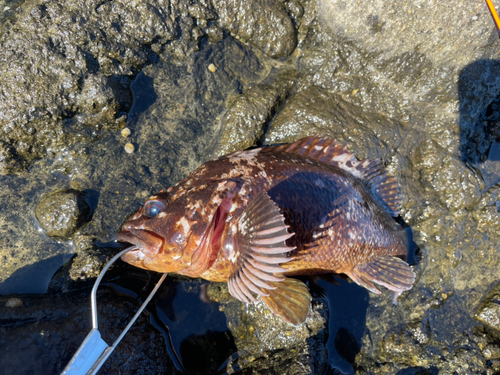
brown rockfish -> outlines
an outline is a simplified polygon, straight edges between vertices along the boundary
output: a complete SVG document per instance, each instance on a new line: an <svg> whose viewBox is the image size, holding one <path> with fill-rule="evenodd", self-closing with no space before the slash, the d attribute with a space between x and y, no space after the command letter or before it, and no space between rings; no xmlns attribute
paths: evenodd
<svg viewBox="0 0 500 375"><path fill-rule="evenodd" d="M405 260L407 256L407 239L405 231L390 217L398 215L402 201L396 178L383 169L379 160L359 160L343 146L334 140L314 136L289 144L235 152L216 160L205 163L180 183L149 198L136 214L126 221L116 236L118 240L134 244L136 248L123 255L122 260L138 267L159 272L171 272L218 282L227 281L230 295L245 303L264 301L274 313L293 325L304 323L312 298L305 283L288 276L327 273L343 273L360 285L375 293L380 293L374 284L382 285L394 292L395 297L412 287L415 275Z"/></svg>

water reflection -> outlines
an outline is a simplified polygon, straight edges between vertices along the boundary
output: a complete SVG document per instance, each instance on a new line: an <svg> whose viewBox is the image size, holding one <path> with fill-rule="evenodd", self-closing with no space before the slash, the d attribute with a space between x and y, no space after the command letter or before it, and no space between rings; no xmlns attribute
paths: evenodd
<svg viewBox="0 0 500 375"><path fill-rule="evenodd" d="M338 280L341 285L335 285L328 281L321 279L316 283L325 290L329 303L330 310L329 321L329 338L326 344L329 356L329 366L345 374L354 374L356 370L355 363L355 357L359 353L361 345L361 339L365 333L366 327L366 313L369 302L369 295L367 290L354 283L350 283L342 279Z"/></svg>
<svg viewBox="0 0 500 375"><path fill-rule="evenodd" d="M64 253L56 256L43 260L34 264L23 267L14 272L10 277L0 284L0 295L15 294L29 294L46 293L50 282L55 272L66 262L73 256ZM37 276L36 282L33 282L33 275Z"/></svg>
<svg viewBox="0 0 500 375"><path fill-rule="evenodd" d="M218 303L205 303L200 298L200 292L205 282L198 280L188 279L169 276L147 308L151 315L150 323L162 333L167 351L176 369L186 374L201 374L214 373L227 358L232 353L236 351L233 338L227 327L225 316L220 312ZM113 288L122 293L127 292L132 296L142 294L146 292L137 279L150 279L149 284L155 284L158 274L148 272L124 265L129 270L113 281Z"/></svg>

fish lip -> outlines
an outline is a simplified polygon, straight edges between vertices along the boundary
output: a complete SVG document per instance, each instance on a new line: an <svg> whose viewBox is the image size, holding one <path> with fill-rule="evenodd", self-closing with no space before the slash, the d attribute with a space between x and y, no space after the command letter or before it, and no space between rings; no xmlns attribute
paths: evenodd
<svg viewBox="0 0 500 375"><path fill-rule="evenodd" d="M142 252L140 248L134 246L131 250L127 252L120 257L122 261L126 262L127 263L132 264L136 262L140 262L146 258L146 255Z"/></svg>
<svg viewBox="0 0 500 375"><path fill-rule="evenodd" d="M127 243L134 244L134 238L136 238L131 232L125 231L121 231L116 233L116 238L119 242L123 242Z"/></svg>
<svg viewBox="0 0 500 375"><path fill-rule="evenodd" d="M124 254L124 256L139 251L143 254L146 255L154 256L162 252L164 243L164 239L159 236L155 233L144 229L132 229L129 231L120 231L116 233L116 239L121 242L129 243L135 245L136 249L128 252Z"/></svg>

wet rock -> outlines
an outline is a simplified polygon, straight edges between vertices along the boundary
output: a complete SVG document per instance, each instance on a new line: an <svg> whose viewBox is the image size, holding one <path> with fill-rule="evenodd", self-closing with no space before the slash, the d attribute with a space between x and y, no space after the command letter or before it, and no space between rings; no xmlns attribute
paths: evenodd
<svg viewBox="0 0 500 375"><path fill-rule="evenodd" d="M226 101L228 97L236 97L247 84L258 82L266 70L254 54L232 38L226 38L223 42L216 44L207 43L202 51L194 55L188 66L168 63L160 63L145 69L145 73L154 79L154 92L158 93L158 97L148 110L132 126L137 144L136 159L132 162L163 168L168 165L177 165L167 178L174 183L183 178L202 163L214 157L221 129L220 118L226 110ZM215 71L209 71L210 64L216 67ZM158 174L158 178L167 179L166 175ZM156 160L153 164L150 160ZM193 143L194 138L197 142Z"/></svg>
<svg viewBox="0 0 500 375"><path fill-rule="evenodd" d="M486 296L481 302L481 303L477 309L475 316L476 319L487 326L496 330L500 333L500 283L497 283Z"/></svg>
<svg viewBox="0 0 500 375"><path fill-rule="evenodd" d="M429 327L420 322L409 323L409 326L399 326L392 329L387 333L383 340L379 341L379 350L381 359L387 362L393 362L408 366L417 366L422 364L422 360L419 357L424 349L424 345L429 341L430 337Z"/></svg>
<svg viewBox="0 0 500 375"><path fill-rule="evenodd" d="M10 19L14 19L15 17L16 10L19 5L20 2L21 4L21 0L15 0L11 1L7 0L1 0L0 3L0 27L6 20Z"/></svg>
<svg viewBox="0 0 500 375"><path fill-rule="evenodd" d="M500 347L497 345L491 344L487 344L482 350L482 351L484 355L487 360L499 360L500 358Z"/></svg>
<svg viewBox="0 0 500 375"><path fill-rule="evenodd" d="M486 161L491 146L498 136L498 106L500 95L500 84L499 80L500 66L500 61L492 56L492 58L484 58L468 65L461 70L458 81L458 89L460 101L461 150L462 156L474 165L478 165L481 169L481 163ZM487 84L478 86L477 82L487 82Z"/></svg>
<svg viewBox="0 0 500 375"><path fill-rule="evenodd" d="M73 241L75 248L76 255L72 259L67 269L64 270L65 275L74 281L82 281L98 277L103 268L117 252L121 251L124 247L113 246L113 247L98 246L96 237L91 235L79 233L74 236ZM64 273L60 269L60 274ZM117 243L113 243L113 245L118 245Z"/></svg>
<svg viewBox="0 0 500 375"><path fill-rule="evenodd" d="M178 38L191 38L190 33L177 36L177 22L184 22L179 16L186 3L171 7L155 0L135 3L125 2L102 3L95 1L75 0L63 3L55 1L38 1L21 4L16 18L7 20L1 27L0 40L0 73L4 90L0 94L0 125L2 142L14 148L17 158L6 158L0 162L0 172L6 173L26 166L35 159L59 152L84 139L93 140L98 134L85 132L85 126L117 129L116 118L130 109L131 101L129 87L131 78L147 63L158 59L151 49L153 44L159 53L168 42Z"/></svg>
<svg viewBox="0 0 500 375"><path fill-rule="evenodd" d="M12 308L19 307L23 305L23 301L19 298L14 297L12 298L11 298L6 301L5 302L5 306L8 307Z"/></svg>
<svg viewBox="0 0 500 375"><path fill-rule="evenodd" d="M401 124L377 114L363 111L363 109L343 100L341 96L332 93L319 87L311 87L296 94L290 98L273 120L266 135L265 141L267 144L291 142L302 137L316 134L329 136L344 144L349 144L350 149L357 152L360 157L365 157L368 149L378 157L385 156L391 151L382 141L396 145L401 139L404 133Z"/></svg>
<svg viewBox="0 0 500 375"><path fill-rule="evenodd" d="M367 51L382 51L388 56L400 55L418 49L421 53L430 57L433 63L442 67L452 64L465 65L486 55L497 52L499 47L490 41L489 36L496 32L487 8L478 3L473 6L463 5L456 6L436 0L431 0L424 6L417 1L409 1L405 9L398 7L398 3L387 3L370 0L362 5L355 3L343 3L332 0L318 1L318 15L322 21L326 22L334 34L348 37L354 40ZM445 27L452 24L454 28ZM469 36L476 35L475 39ZM342 17L337 16L342 13Z"/></svg>
<svg viewBox="0 0 500 375"><path fill-rule="evenodd" d="M477 374L484 374L488 366L478 345L471 338L466 337L454 342L452 347L438 343L430 339L429 326L422 331L417 324L417 333L409 327L396 327L388 332L384 339L379 343L380 357L386 363L384 367L362 365L363 359L360 364L366 371L368 367L375 374L399 374L405 371L404 373L420 373L414 371L427 369L432 373Z"/></svg>
<svg viewBox="0 0 500 375"><path fill-rule="evenodd" d="M292 141L304 135L320 134L336 137L360 157L378 157L399 177L405 198L402 218L412 227L418 248L413 267L418 275L414 288L400 297L398 306L392 306L387 296L367 296L366 330L356 351L338 351L357 373L383 374L492 373L499 370L498 341L492 333L480 338L470 332L478 323L469 318L493 280L498 280L500 220L500 189L495 185L496 175L485 179L485 187L476 171L467 167L463 160L482 161L498 135L498 113L499 82L497 34L484 3L474 5L411 1L405 7L373 1L364 4L320 1L318 13L313 1L251 2L227 6L227 2L191 1L165 2L149 0L140 4L119 2L23 2L16 15L3 22L0 39L0 76L5 89L0 96L0 181L3 188L0 192L0 281L22 267L54 254L74 252L39 233L30 221L35 197L68 186L69 178L100 192L98 211L81 232L89 238L110 241L123 219L154 192L173 184L209 158L214 157L227 104L257 86L266 97L271 91L264 80L270 69L254 46L276 57L289 55L297 42L298 72L294 95L277 114L264 138L267 143ZM242 304L223 302L238 344L239 353L230 358L230 369L257 373L322 372L322 364L327 363L323 332L307 339L303 331L292 339L278 331L275 338L265 333L278 322L265 323L265 311L241 310ZM74 259L72 276L80 280L96 275L103 260L92 243L81 247L81 261ZM134 110L125 117L129 105L128 86L140 70L151 79L156 98L143 107L134 93ZM173 369L162 365L168 356L153 340L152 346L134 347L138 364L151 349L160 356L145 360L144 372L169 372ZM52 342L33 341L17 356L1 356L5 360L36 357L31 350L40 347L48 352L68 337L64 331L51 336ZM262 130L269 118L254 122L250 98L240 108L241 122ZM208 345L217 334L195 334L185 347L185 359L197 348L195 337ZM125 355L108 370L135 373ZM126 125L133 131L128 139L108 131ZM22 339L32 334L26 325L8 336ZM222 26L249 45L225 38ZM28 364L20 361L8 369L29 372ZM190 316L183 304L172 319ZM64 313L82 315L65 301ZM136 146L134 154L125 154L126 141ZM220 28L213 23L214 7L218 7ZM182 323L171 325L176 329L192 325L188 317ZM31 168L25 177L14 175L30 164ZM85 336L87 326L68 330ZM40 361L47 368L63 361L58 357L51 363ZM32 162L37 158L55 154L58 158ZM272 10L272 17L258 15L264 9ZM149 342L150 337L139 335L136 342ZM484 330L498 332L484 321ZM41 321L34 311L27 318ZM144 68L159 57L162 62ZM210 63L217 67L214 73L208 69ZM7 327L1 325L0 341ZM260 105L266 112L270 101ZM278 60L273 67L283 69Z"/></svg>
<svg viewBox="0 0 500 375"><path fill-rule="evenodd" d="M188 10L190 15L198 20L213 20L217 18L217 14L214 12L213 8L209 2L207 4L204 0L204 2L189 5Z"/></svg>
<svg viewBox="0 0 500 375"><path fill-rule="evenodd" d="M109 130L117 130L117 123L115 120L119 113L123 113L123 110L128 110L132 103L132 97L127 85L123 85L112 78L105 76L100 72L96 74L90 74L83 80L82 89L77 98L77 103L82 113L77 116L78 121L88 126Z"/></svg>
<svg viewBox="0 0 500 375"><path fill-rule="evenodd" d="M72 189L67 189L50 193L43 196L35 207L35 215L40 225L48 236L60 239L68 239L89 220L92 212L91 208L85 198L85 193Z"/></svg>
<svg viewBox="0 0 500 375"><path fill-rule="evenodd" d="M294 18L295 19L297 19L303 16L304 12L304 8L300 3L299 1L295 0L289 0L284 2L283 3L283 4L288 14Z"/></svg>
<svg viewBox="0 0 500 375"><path fill-rule="evenodd" d="M98 277L103 267L109 259L97 251L92 249L88 249L87 251L78 253L77 257L73 260L71 264L71 268L68 273L69 277L73 280L84 280L88 278L94 278Z"/></svg>
<svg viewBox="0 0 500 375"><path fill-rule="evenodd" d="M290 325L272 313L266 305L262 303L246 306L229 295L226 283L211 283L208 288L207 294L210 299L221 303L220 309L225 313L229 328L235 340L235 344L238 350L238 356L232 356L228 363L227 368L230 373L237 368L243 368L246 374L270 373L288 373L301 374L322 373L326 366L326 353L324 345L327 339L326 324L328 313L327 302L324 296L314 298L305 323L297 327Z"/></svg>
<svg viewBox="0 0 500 375"><path fill-rule="evenodd" d="M237 150L244 150L253 146L257 146L263 135L268 122L274 113L283 103L288 96L295 80L296 71L286 71L272 83L268 84L263 83L252 87L236 97L230 105L222 120L222 132L219 147L216 155L221 156Z"/></svg>
<svg viewBox="0 0 500 375"><path fill-rule="evenodd" d="M217 43L223 40L224 36L224 31L220 28L215 25L216 24L211 24L206 30L207 37L209 42L213 43Z"/></svg>
<svg viewBox="0 0 500 375"><path fill-rule="evenodd" d="M14 147L8 143L0 139L0 174L5 175L11 174L23 171L25 167L25 163L18 157L16 151Z"/></svg>
<svg viewBox="0 0 500 375"><path fill-rule="evenodd" d="M471 208L475 207L481 198L481 192L483 185L477 175L469 168L465 164L461 159L454 155L450 155L445 152L434 142L430 140L426 140L422 145L414 160L422 174L424 180L435 189L443 205L450 209Z"/></svg>
<svg viewBox="0 0 500 375"><path fill-rule="evenodd" d="M219 24L233 36L237 37L243 41L263 50L266 54L274 58L287 57L293 52L297 44L296 33L291 20L288 15L279 2L264 0L257 0L247 1L243 0L233 1L214 1L213 4L219 17Z"/></svg>
<svg viewBox="0 0 500 375"><path fill-rule="evenodd" d="M493 141L488 152L487 158L484 162L476 164L480 171L486 188L490 188L499 183L500 183L500 145L497 141Z"/></svg>
<svg viewBox="0 0 500 375"><path fill-rule="evenodd" d="M15 309L0 307L0 319L2 323L0 330L0 349L2 353L0 364L3 374L7 375L31 373L35 375L60 374L91 328L89 298L90 288L82 290L52 295L24 295L24 305ZM125 336L123 340L103 365L102 374L118 370L125 374L178 373L169 357L162 332L149 323L149 317L143 313ZM104 340L109 343L113 342L133 313L132 306L139 307L139 302L129 297L121 296L103 287L97 294L99 310L99 330ZM11 297L2 297L0 299L0 306Z"/></svg>

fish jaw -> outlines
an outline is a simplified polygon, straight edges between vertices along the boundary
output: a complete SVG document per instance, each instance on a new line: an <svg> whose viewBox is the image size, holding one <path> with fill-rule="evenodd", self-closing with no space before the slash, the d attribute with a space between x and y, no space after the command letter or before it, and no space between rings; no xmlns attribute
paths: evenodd
<svg viewBox="0 0 500 375"><path fill-rule="evenodd" d="M163 249L163 239L151 232L144 230L132 228L128 228L128 230L123 229L123 230L117 233L116 236L117 240L121 242L126 242L135 245L135 249L128 252L121 256L121 259L125 262L137 267L150 270L155 270L156 266L152 268L151 259L157 258Z"/></svg>

